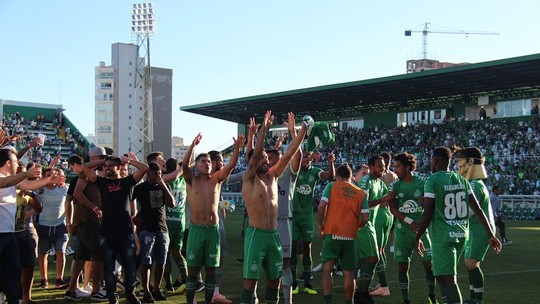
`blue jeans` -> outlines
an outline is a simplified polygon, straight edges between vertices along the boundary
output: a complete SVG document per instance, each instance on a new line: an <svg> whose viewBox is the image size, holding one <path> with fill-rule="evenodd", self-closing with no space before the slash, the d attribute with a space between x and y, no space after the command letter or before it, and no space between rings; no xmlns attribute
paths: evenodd
<svg viewBox="0 0 540 304"><path fill-rule="evenodd" d="M8 304L14 304L19 302L20 282L20 260L19 245L14 233L0 233L0 260L3 270L4 288Z"/></svg>
<svg viewBox="0 0 540 304"><path fill-rule="evenodd" d="M116 279L114 274L115 266L115 262L118 258L121 260L125 275L125 289L126 295L134 292L136 277L136 266L135 268L136 252L135 240L133 234L119 237L112 237L100 235L100 242L103 258L103 265L106 291L110 301L114 298L114 293L116 289Z"/></svg>

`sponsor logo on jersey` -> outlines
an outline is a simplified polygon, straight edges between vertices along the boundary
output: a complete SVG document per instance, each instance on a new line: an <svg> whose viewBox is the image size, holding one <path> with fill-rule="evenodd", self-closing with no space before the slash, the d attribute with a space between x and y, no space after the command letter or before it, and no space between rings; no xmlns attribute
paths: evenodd
<svg viewBox="0 0 540 304"><path fill-rule="evenodd" d="M416 213L423 212L423 207L419 205L416 201L412 200L408 200L403 203L403 204L398 210L402 213L408 214L412 214Z"/></svg>
<svg viewBox="0 0 540 304"><path fill-rule="evenodd" d="M446 191L450 191L461 190L465 189L465 185L463 184L455 184L453 185L444 185L445 192Z"/></svg>
<svg viewBox="0 0 540 304"><path fill-rule="evenodd" d="M250 270L253 272L257 272L258 270L258 265L255 263L254 263L250 266Z"/></svg>
<svg viewBox="0 0 540 304"><path fill-rule="evenodd" d="M451 226L459 225L464 226L468 224L468 219L462 219L458 220L446 220L446 223Z"/></svg>
<svg viewBox="0 0 540 304"><path fill-rule="evenodd" d="M312 190L310 186L305 184L301 185L299 185L296 190L299 193L304 195L308 195L312 193Z"/></svg>
<svg viewBox="0 0 540 304"><path fill-rule="evenodd" d="M448 233L451 238L464 238L468 235L464 232L457 232L452 231Z"/></svg>

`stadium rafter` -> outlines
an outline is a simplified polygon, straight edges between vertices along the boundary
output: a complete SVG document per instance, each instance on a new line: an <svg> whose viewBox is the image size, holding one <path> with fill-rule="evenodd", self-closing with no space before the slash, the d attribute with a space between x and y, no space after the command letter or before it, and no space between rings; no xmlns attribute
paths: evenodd
<svg viewBox="0 0 540 304"><path fill-rule="evenodd" d="M427 71L314 87L239 98L181 107L180 110L247 125L250 117L263 117L265 110L272 110L276 117L286 117L288 111L292 111L300 117L309 114L319 120L333 120L337 118L360 117L370 113L389 111L434 108L432 107L473 102L477 97L487 95L526 98L540 95L540 54L530 55Z"/></svg>

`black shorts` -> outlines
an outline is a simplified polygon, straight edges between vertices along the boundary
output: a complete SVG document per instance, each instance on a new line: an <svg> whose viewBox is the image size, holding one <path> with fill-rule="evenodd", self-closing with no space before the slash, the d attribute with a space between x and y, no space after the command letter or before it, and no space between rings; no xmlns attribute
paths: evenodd
<svg viewBox="0 0 540 304"><path fill-rule="evenodd" d="M35 264L35 254L37 245L36 241L27 230L16 232L14 234L19 244L20 250L20 262L21 268L34 268Z"/></svg>
<svg viewBox="0 0 540 304"><path fill-rule="evenodd" d="M79 260L83 260L87 261L94 260L102 260L102 255L100 247L99 234L99 224L95 222L89 221L85 221L76 226L77 241L76 250L74 254L74 259Z"/></svg>

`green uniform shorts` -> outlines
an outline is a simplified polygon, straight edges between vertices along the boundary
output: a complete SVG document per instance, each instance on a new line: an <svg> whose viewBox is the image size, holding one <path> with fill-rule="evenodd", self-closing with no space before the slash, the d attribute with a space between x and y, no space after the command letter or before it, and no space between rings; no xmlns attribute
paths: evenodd
<svg viewBox="0 0 540 304"><path fill-rule="evenodd" d="M312 242L314 237L314 213L293 213L293 220L292 239L295 241L308 242Z"/></svg>
<svg viewBox="0 0 540 304"><path fill-rule="evenodd" d="M282 266L283 258L281 248L281 242L278 230L265 230L257 228L249 227L246 230L244 241L244 252L243 275L243 279L253 279L258 280L260 277L261 268L264 270L267 280L275 280L280 278L282 274Z"/></svg>
<svg viewBox="0 0 540 304"><path fill-rule="evenodd" d="M355 241L359 259L363 259L371 257L378 257L379 255L375 230L371 223L368 223L358 231Z"/></svg>
<svg viewBox="0 0 540 304"><path fill-rule="evenodd" d="M184 223L180 221L167 221L167 225L170 239L169 248L176 249L180 250L182 248L183 244L184 235L185 227L185 223Z"/></svg>
<svg viewBox="0 0 540 304"><path fill-rule="evenodd" d="M321 261L323 264L330 260L339 261L340 265L343 270L347 270L352 271L357 268L357 260L358 262L355 240L353 239L344 239L338 236L330 235L325 235L323 240L322 249L322 257Z"/></svg>
<svg viewBox="0 0 540 304"><path fill-rule="evenodd" d="M465 243L464 256L465 259L473 259L479 261L483 261L488 251L490 246L489 242L489 238L483 229L479 231L470 231L469 237Z"/></svg>
<svg viewBox="0 0 540 304"><path fill-rule="evenodd" d="M412 253L416 251L416 235L411 231L402 232L395 228L394 233L394 260L399 263L408 263L411 261ZM423 257L420 257L422 261L432 261L431 242L429 235L427 230L423 235L421 239L425 248L423 252ZM395 225L408 225L398 221Z"/></svg>
<svg viewBox="0 0 540 304"><path fill-rule="evenodd" d="M448 276L457 274L457 265L459 261L461 255L463 251L464 243L440 243L432 242L432 258L433 272L434 276Z"/></svg>
<svg viewBox="0 0 540 304"><path fill-rule="evenodd" d="M212 267L219 267L220 255L220 236L219 225L204 226L191 223L188 236L186 258L188 267L197 267L201 266Z"/></svg>

